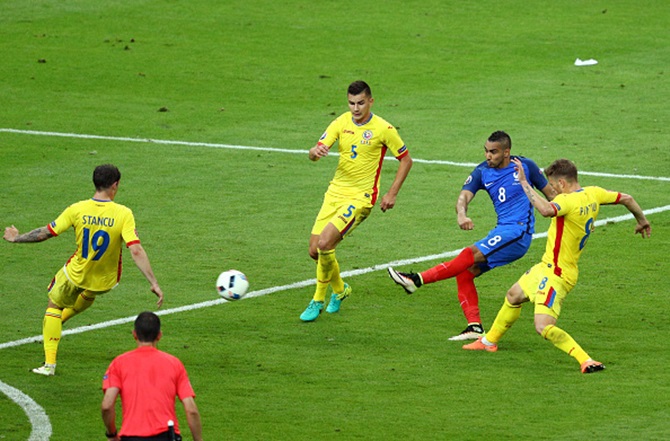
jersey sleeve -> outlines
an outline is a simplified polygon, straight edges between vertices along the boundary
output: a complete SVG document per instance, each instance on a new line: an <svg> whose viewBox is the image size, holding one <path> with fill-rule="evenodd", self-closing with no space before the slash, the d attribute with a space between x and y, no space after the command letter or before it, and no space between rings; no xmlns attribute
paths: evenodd
<svg viewBox="0 0 670 441"><path fill-rule="evenodd" d="M615 191L611 191L604 189L600 187L595 187L597 196L599 203L603 205L614 204L618 204L621 197L621 193Z"/></svg>
<svg viewBox="0 0 670 441"><path fill-rule="evenodd" d="M102 388L103 392L112 387L116 387L120 389L121 387L121 382L117 371L116 366L115 360L114 359L103 376L102 384Z"/></svg>
<svg viewBox="0 0 670 441"><path fill-rule="evenodd" d="M527 177L529 181L536 189L541 190L547 186L548 182L542 171L535 162L530 159L524 157L520 157L521 162L526 165L527 171L528 169Z"/></svg>
<svg viewBox="0 0 670 441"><path fill-rule="evenodd" d="M319 139L317 143L325 145L330 149L339 138L341 131L341 122L342 116L341 116L330 123L326 130Z"/></svg>
<svg viewBox="0 0 670 441"><path fill-rule="evenodd" d="M570 212L573 208L573 204L574 198L569 197L570 193L566 194L558 194L550 203L554 208L555 212L554 217L563 216Z"/></svg>
<svg viewBox="0 0 670 441"><path fill-rule="evenodd" d="M179 372L177 380L177 394L180 400L182 400L185 398L194 397L196 396L191 384L186 370L182 363L179 360L178 364L178 368Z"/></svg>
<svg viewBox="0 0 670 441"><path fill-rule="evenodd" d="M407 148L403 141L399 135L397 130L392 124L388 124L385 132L385 136L384 143L389 149L397 159L400 159L408 154Z"/></svg>
<svg viewBox="0 0 670 441"><path fill-rule="evenodd" d="M462 190L468 190L474 194L483 187L482 180L482 176L481 171L479 167L476 167L466 179L463 185Z"/></svg>
<svg viewBox="0 0 670 441"><path fill-rule="evenodd" d="M123 218L123 222L122 237L127 247L134 244L141 243L137 233L135 221L133 213L130 209L126 209Z"/></svg>
<svg viewBox="0 0 670 441"><path fill-rule="evenodd" d="M73 206L70 206L64 210L54 221L47 225L48 229L52 235L57 236L61 234L74 225L74 210Z"/></svg>

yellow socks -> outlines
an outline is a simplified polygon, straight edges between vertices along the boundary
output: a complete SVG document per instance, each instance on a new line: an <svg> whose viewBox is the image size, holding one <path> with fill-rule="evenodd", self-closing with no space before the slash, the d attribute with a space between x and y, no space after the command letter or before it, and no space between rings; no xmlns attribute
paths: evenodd
<svg viewBox="0 0 670 441"><path fill-rule="evenodd" d="M507 331L516 321L519 318L521 310L521 305L512 305L505 296L504 302L495 319L494 322L489 330L486 334L486 339L492 343L497 343Z"/></svg>
<svg viewBox="0 0 670 441"><path fill-rule="evenodd" d="M62 323L61 310L56 308L47 308L43 322L43 342L45 354L45 363L55 365L57 356L58 346L61 337L62 329Z"/></svg>
<svg viewBox="0 0 670 441"><path fill-rule="evenodd" d="M332 288L334 293L341 294L344 290L344 282L341 277L339 263L336 258L333 251L333 266L331 275L330 284Z"/></svg>
<svg viewBox="0 0 670 441"><path fill-rule="evenodd" d="M573 338L565 331L553 325L549 325L544 328L542 332L542 337L552 342L555 346L574 358L580 363L580 365L590 358L589 356Z"/></svg>
<svg viewBox="0 0 670 441"><path fill-rule="evenodd" d="M318 252L317 269L316 273L317 277L317 284L315 293L313 299L316 301L325 301L328 286L332 283L334 292L340 292L344 289L344 285L339 273L339 265L335 256L335 250L323 250L319 249Z"/></svg>

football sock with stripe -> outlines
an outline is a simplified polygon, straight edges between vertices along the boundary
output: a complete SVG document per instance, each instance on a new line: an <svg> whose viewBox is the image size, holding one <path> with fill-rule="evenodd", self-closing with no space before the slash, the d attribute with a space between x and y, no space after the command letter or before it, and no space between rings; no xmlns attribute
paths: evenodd
<svg viewBox="0 0 670 441"><path fill-rule="evenodd" d="M512 305L505 296L504 302L495 319L490 329L486 334L486 339L492 343L497 343L512 325L516 322L520 315L522 305Z"/></svg>
<svg viewBox="0 0 670 441"><path fill-rule="evenodd" d="M541 334L543 338L552 342L555 346L574 358L580 363L580 365L590 358L589 356L573 338L565 331L553 325L548 325L543 330Z"/></svg>
<svg viewBox="0 0 670 441"><path fill-rule="evenodd" d="M333 272L337 262L335 256L335 250L324 250L318 249L318 256L316 274L317 278L316 289L313 299L321 302L325 301L328 286L330 285ZM339 276L339 270L338 272L338 278Z"/></svg>
<svg viewBox="0 0 670 441"><path fill-rule="evenodd" d="M45 354L45 362L48 364L56 364L57 353L62 331L62 325L61 310L56 308L47 308L43 322L43 343Z"/></svg>
<svg viewBox="0 0 670 441"><path fill-rule="evenodd" d="M341 276L340 271L339 263L336 257L334 250L333 251L333 267L331 276L330 280L330 284L333 290L333 292L339 294L343 292L344 288L344 282Z"/></svg>

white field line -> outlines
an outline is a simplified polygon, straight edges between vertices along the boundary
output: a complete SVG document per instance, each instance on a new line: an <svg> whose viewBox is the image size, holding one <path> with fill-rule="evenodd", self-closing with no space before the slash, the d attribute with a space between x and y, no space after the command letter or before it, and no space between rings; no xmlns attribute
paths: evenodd
<svg viewBox="0 0 670 441"><path fill-rule="evenodd" d="M386 269L390 267L395 267L448 258L456 256L462 249L429 255L408 259L398 260L363 268L341 272L343 277L352 277ZM283 291L310 286L315 284L314 278L293 283L266 288L248 293L242 300L249 298L258 297ZM79 327L62 331L64 335L72 335L132 322L137 318L132 316ZM229 302L221 298L164 310L157 311L157 315L167 315L204 308ZM0 349L10 348L41 341L43 336L39 335L0 344ZM610 223L617 223L634 219L633 215L629 213L624 215L598 220L595 226L600 226ZM669 211L670 205L644 210L645 215L649 215ZM533 234L533 239L546 238L547 232Z"/></svg>
<svg viewBox="0 0 670 441"><path fill-rule="evenodd" d="M28 396L19 390L1 381L0 382L0 392L2 392L9 398L20 406L29 418L32 428L28 441L48 441L52 434L52 428L50 421L43 408Z"/></svg>
<svg viewBox="0 0 670 441"><path fill-rule="evenodd" d="M166 140L143 138L119 137L99 135L56 132L13 129L9 128L0 128L0 132L29 135L99 140L125 142L146 143L150 143L164 145L173 145L241 150L264 151L294 154L307 154L307 150L282 149L278 148L235 145L228 144ZM670 182L670 177L658 177L628 174L618 174L583 171L579 170L579 174L592 176L627 179L649 180ZM478 163L456 162L440 160L426 160L418 158L413 158L413 162L429 164L446 165L471 168L476 166ZM333 152L329 155L338 156L338 152ZM396 160L391 157L386 157L385 160Z"/></svg>

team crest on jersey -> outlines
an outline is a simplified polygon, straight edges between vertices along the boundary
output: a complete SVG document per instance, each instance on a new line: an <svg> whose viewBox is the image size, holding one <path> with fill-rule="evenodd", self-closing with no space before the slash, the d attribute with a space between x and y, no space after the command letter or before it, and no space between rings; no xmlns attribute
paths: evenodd
<svg viewBox="0 0 670 441"><path fill-rule="evenodd" d="M363 134L363 139L367 140L369 141L373 136L373 135L372 131L368 130L365 130Z"/></svg>
<svg viewBox="0 0 670 441"><path fill-rule="evenodd" d="M471 183L473 178L472 177L470 174L466 179L463 185L467 185Z"/></svg>

